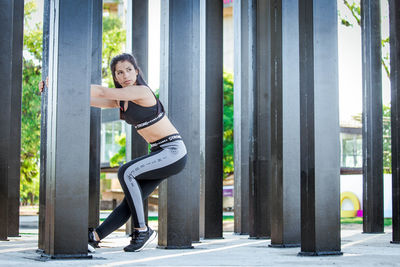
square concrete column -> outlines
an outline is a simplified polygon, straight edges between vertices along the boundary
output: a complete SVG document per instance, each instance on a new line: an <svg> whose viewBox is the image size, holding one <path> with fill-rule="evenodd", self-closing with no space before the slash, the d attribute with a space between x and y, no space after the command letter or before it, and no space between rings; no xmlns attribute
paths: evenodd
<svg viewBox="0 0 400 267"><path fill-rule="evenodd" d="M253 153L254 133L254 123L253 119L254 109L254 70L253 61L254 54L252 50L253 43L251 38L254 34L254 23L252 20L254 5L252 0L239 0L234 2L233 14L234 16L234 112L234 232L238 234L248 234L250 221L249 216L249 194L251 177L253 174L252 162L250 161L251 153Z"/></svg>
<svg viewBox="0 0 400 267"><path fill-rule="evenodd" d="M270 155L271 151L270 140L271 137L270 132L271 127L270 118L271 106L270 74L271 70L270 65L270 25L269 21L270 15L270 11L266 1L253 1L248 1L249 5L248 13L250 18L249 23L250 28L249 37L250 56L249 61L249 94L254 106L250 113L252 124L250 126L251 132L249 160L249 189L248 193L249 201L249 234L250 238L269 238L271 233L270 226L270 189L269 185L270 179Z"/></svg>
<svg viewBox="0 0 400 267"><path fill-rule="evenodd" d="M10 135L8 167L8 237L14 237L19 236L19 217L20 195L20 164L21 160L20 156L21 144L21 106L22 84L22 69L23 33L24 1L18 0L13 1L13 27L12 48L12 66L11 79L12 85L11 90L11 116Z"/></svg>
<svg viewBox="0 0 400 267"><path fill-rule="evenodd" d="M100 213L100 150L101 128L101 108L91 107L90 110L90 150L89 173L89 203L88 226L94 228L99 225ZM91 83L96 84L101 84L102 50L102 26L103 4L103 0L93 0L93 13L91 27L92 25L92 47Z"/></svg>
<svg viewBox="0 0 400 267"><path fill-rule="evenodd" d="M300 129L299 60L299 32L298 1L292 0L275 0L270 2L270 12L275 15L271 17L271 66L274 66L271 78L271 125L271 167L272 171L271 182L271 247L289 247L300 246Z"/></svg>
<svg viewBox="0 0 400 267"><path fill-rule="evenodd" d="M39 234L38 241L38 248L43 251L45 244L45 225L46 193L46 186L47 152L46 153L47 145L47 118L48 106L47 108L48 100L48 88L45 83L44 89L41 95L41 113L40 156L40 176L39 199L39 211L38 230ZM43 19L43 24L42 65L42 80L45 81L49 74L49 55L50 13L50 0L44 0Z"/></svg>
<svg viewBox="0 0 400 267"><path fill-rule="evenodd" d="M265 1L250 0L234 1L234 30L235 36L234 45L235 49L234 82L234 132L235 154L235 177L234 206L235 218L234 231L239 234L249 234L251 238L267 238L270 234L269 201L269 176L270 136L269 132L270 126L268 119L270 113L269 88L269 59L268 22L269 12Z"/></svg>
<svg viewBox="0 0 400 267"><path fill-rule="evenodd" d="M341 255L340 234L340 179L339 120L338 69L337 1L325 0L300 0L299 5L299 19L300 91L300 143L301 163L300 167L301 173L301 251L299 255L311 256L328 255Z"/></svg>
<svg viewBox="0 0 400 267"><path fill-rule="evenodd" d="M159 246L167 248L192 248L192 240L199 240L200 160L200 143L199 139L200 117L200 87L199 82L200 36L199 32L200 22L200 0L167 0L162 2L161 9L161 73L160 96L169 117L180 133L186 145L188 158L185 169L178 174L169 178L160 185L159 192Z"/></svg>
<svg viewBox="0 0 400 267"><path fill-rule="evenodd" d="M383 233L384 229L383 193L383 142L382 109L382 86L381 63L381 46L380 13L380 1L366 0L361 0L361 22L362 44L362 57L363 111L362 122L363 156L363 233Z"/></svg>
<svg viewBox="0 0 400 267"><path fill-rule="evenodd" d="M223 205L222 201L223 193L223 168L222 164L223 158L223 66L223 26L223 1L206 0L201 2L201 102L201 112L200 116L201 124L201 160L202 164L201 169L200 218L200 236L203 238L222 238L223 234Z"/></svg>
<svg viewBox="0 0 400 267"><path fill-rule="evenodd" d="M128 2L127 29L127 43L128 51L130 50L136 58L144 76L145 81L148 73L148 19L149 5L148 0L133 0ZM127 162L141 156L148 154L148 143L139 135L134 127L130 126L128 128L126 140L126 150ZM127 222L126 233L131 234L134 227L133 221L130 220ZM148 222L148 200L144 200L145 215L146 223ZM151 70L155 72L159 70Z"/></svg>
<svg viewBox="0 0 400 267"><path fill-rule="evenodd" d="M3 30L0 39L0 51L2 51L0 58L0 80L2 87L0 91L0 191L0 232L0 240L7 240L7 236L17 236L19 233L19 210L20 150L21 101L22 79L22 51L23 21L24 3L20 0L2 1L0 4L0 21L3 26Z"/></svg>
<svg viewBox="0 0 400 267"><path fill-rule="evenodd" d="M89 206L89 154L90 132L90 85L92 78L92 27L101 27L101 25L93 25L93 8L94 1L56 1L50 2L49 80L47 130L46 197L45 242L43 255L52 258L88 258L87 249L87 234Z"/></svg>
<svg viewBox="0 0 400 267"><path fill-rule="evenodd" d="M400 5L399 1L389 0L390 40L390 51L391 95L391 125L392 147L392 226L393 230L392 235L392 243L400 244Z"/></svg>

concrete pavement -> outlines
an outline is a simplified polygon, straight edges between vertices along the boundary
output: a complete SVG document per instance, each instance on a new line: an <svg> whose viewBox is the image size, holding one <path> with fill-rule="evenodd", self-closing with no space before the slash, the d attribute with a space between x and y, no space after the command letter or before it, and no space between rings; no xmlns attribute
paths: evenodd
<svg viewBox="0 0 400 267"><path fill-rule="evenodd" d="M235 235L231 232L224 232L224 239L204 240L194 244L194 249L178 250L156 249L157 241L153 241L147 248L140 252L134 253L126 253L121 249L129 243L129 238L121 231L116 232L102 241L101 246L93 255L93 260L52 260L42 261L36 252L37 246L37 229L29 228L21 228L21 237L12 238L8 241L0 241L0 266L127 266L319 266L323 265L348 266L400 266L400 245L391 244L391 227L387 227L384 234L362 234L362 225L343 225L341 234L342 238L342 248L343 256L303 257L297 255L301 248L269 248L270 240L256 240L250 239L246 236Z"/></svg>

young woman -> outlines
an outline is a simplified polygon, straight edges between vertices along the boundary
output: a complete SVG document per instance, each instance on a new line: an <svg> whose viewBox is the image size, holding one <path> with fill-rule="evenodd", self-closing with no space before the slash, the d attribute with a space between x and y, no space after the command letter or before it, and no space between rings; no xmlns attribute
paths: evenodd
<svg viewBox="0 0 400 267"><path fill-rule="evenodd" d="M151 153L135 159L125 164L119 168L118 177L125 195L124 199L121 203L106 219L97 229L89 229L89 243L96 248L101 240L120 227L132 216L135 228L129 245L123 249L128 252L140 251L156 237L156 233L150 227L145 224L143 202L161 182L165 178L178 173L184 168L186 161L186 148L180 135L165 114L163 106L143 79L141 72L136 60L132 55L124 53L113 58L110 65L113 77L115 88L109 88L98 85L91 85L91 106L103 108L120 108L120 118L135 127L137 131L151 146ZM38 88L42 91L45 82L41 82Z"/></svg>

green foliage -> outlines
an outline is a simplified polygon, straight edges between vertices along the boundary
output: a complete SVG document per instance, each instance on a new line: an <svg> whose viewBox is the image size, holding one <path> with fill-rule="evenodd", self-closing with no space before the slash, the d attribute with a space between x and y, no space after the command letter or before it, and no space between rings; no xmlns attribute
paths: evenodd
<svg viewBox="0 0 400 267"><path fill-rule="evenodd" d="M110 158L110 167L114 167L119 166L122 162L122 164L126 162L125 160L126 150L126 137L125 133L124 133L119 136L116 136L115 138L115 142L121 147L117 153Z"/></svg>
<svg viewBox="0 0 400 267"><path fill-rule="evenodd" d="M392 164L391 151L391 110L390 106L383 105L383 110L382 108L383 116L383 165L384 173L388 174L392 173L391 162ZM362 118L361 114L357 114L359 115L353 117L354 120L361 122Z"/></svg>
<svg viewBox="0 0 400 267"><path fill-rule="evenodd" d="M108 16L103 16L103 33L102 40L103 44L102 49L102 75L104 83L109 87L114 87L112 76L109 68L112 57L123 52L123 50L126 40L126 31L120 18L114 15Z"/></svg>
<svg viewBox="0 0 400 267"><path fill-rule="evenodd" d="M234 128L233 121L233 88L233 75L224 71L223 78L223 93L224 91L223 100L223 123L224 127L223 138L223 174L224 178L225 178L234 172L234 139L233 126Z"/></svg>
<svg viewBox="0 0 400 267"><path fill-rule="evenodd" d="M388 174L392 173L391 162L392 164L391 151L391 118L390 120L391 112L391 108L388 106L383 105L383 163L384 173L388 173Z"/></svg>
<svg viewBox="0 0 400 267"><path fill-rule="evenodd" d="M28 52L28 56L23 58L22 102L21 111L21 170L20 196L22 204L34 204L38 202L39 190L39 161L40 139L40 128L41 98L37 88L38 83L41 79L41 70L40 65L42 50L42 34L40 24L35 24L32 28L26 27L24 34L24 51ZM31 15L36 10L35 2L29 1L25 3L25 25L30 25Z"/></svg>

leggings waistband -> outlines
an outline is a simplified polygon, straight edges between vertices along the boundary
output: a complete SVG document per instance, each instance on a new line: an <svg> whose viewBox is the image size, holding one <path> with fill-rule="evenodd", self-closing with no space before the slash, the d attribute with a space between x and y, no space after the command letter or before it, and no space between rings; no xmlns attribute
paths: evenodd
<svg viewBox="0 0 400 267"><path fill-rule="evenodd" d="M151 151L155 151L155 150L159 149L159 147L163 144L178 140L182 140L182 137L178 134L171 134L173 135L169 135L154 142L150 143L151 149Z"/></svg>

